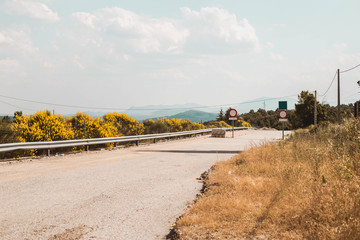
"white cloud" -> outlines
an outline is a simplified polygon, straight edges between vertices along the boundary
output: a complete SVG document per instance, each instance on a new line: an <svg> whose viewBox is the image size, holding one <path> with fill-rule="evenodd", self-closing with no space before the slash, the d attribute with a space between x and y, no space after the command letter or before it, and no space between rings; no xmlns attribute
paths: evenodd
<svg viewBox="0 0 360 240"><path fill-rule="evenodd" d="M77 12L72 14L72 16L80 22L83 23L83 24L95 29L94 21L96 18L96 16L89 13L83 12Z"/></svg>
<svg viewBox="0 0 360 240"><path fill-rule="evenodd" d="M266 42L266 43L262 45L262 49L274 49L275 47L273 43L271 42Z"/></svg>
<svg viewBox="0 0 360 240"><path fill-rule="evenodd" d="M283 61L284 59L284 57L282 55L274 53L270 53L270 59L274 61Z"/></svg>
<svg viewBox="0 0 360 240"><path fill-rule="evenodd" d="M14 59L7 58L5 59L0 59L0 67L4 67L8 68L13 67L18 67L19 65L19 64L18 60Z"/></svg>
<svg viewBox="0 0 360 240"><path fill-rule="evenodd" d="M50 22L54 22L59 20L59 17L57 13L53 11L46 5L40 2L28 0L10 0L6 2L7 11L11 14L28 17L33 19L44 20Z"/></svg>
<svg viewBox="0 0 360 240"><path fill-rule="evenodd" d="M85 68L83 64L81 63L80 58L78 55L75 55L73 58L73 62L79 69L84 70Z"/></svg>
<svg viewBox="0 0 360 240"><path fill-rule="evenodd" d="M185 51L192 52L199 52L208 54L217 53L226 53L233 52L237 50L260 50L260 44L255 30L246 19L238 19L236 15L232 14L226 10L214 7L203 8L199 11L194 11L188 8L182 8L182 19L156 18L140 15L130 11L116 7L111 8L104 8L92 13L81 12L73 13L72 16L77 22L77 28L81 29L80 32L76 29L79 43L86 44L91 39L97 39L101 37L104 41L112 42L108 45L116 45L116 49L125 51L133 51L143 53L181 53Z"/></svg>
<svg viewBox="0 0 360 240"><path fill-rule="evenodd" d="M5 34L0 32L0 44L8 44L12 42L13 41L10 37L5 35Z"/></svg>
<svg viewBox="0 0 360 240"><path fill-rule="evenodd" d="M184 20L184 25L190 30L190 36L189 45L195 46L206 51L216 50L223 51L227 49L233 51L247 49L260 50L259 43L254 27L251 26L247 19L238 19L236 15L231 13L226 10L214 7L202 8L200 11L194 11L188 8L181 8Z"/></svg>
<svg viewBox="0 0 360 240"><path fill-rule="evenodd" d="M49 69L53 69L54 67L55 66L51 63L45 61L45 62L42 63L42 66L45 68Z"/></svg>
<svg viewBox="0 0 360 240"><path fill-rule="evenodd" d="M97 89L99 79L108 85L114 86L110 91L121 89L123 93L121 99L125 103L133 100L135 105L144 100L136 96L148 96L149 92L154 92L159 101L169 97L170 93L180 102L184 95L190 96L189 101L196 101L197 91L208 85L210 90L203 97L212 100L212 94L218 94L219 82L221 80L220 98L225 94L225 90L231 83L231 94L239 90L235 86L249 78L249 73L257 59L250 59L254 55L258 56L263 54L254 54L254 50L259 45L255 30L246 19L241 19L228 11L217 8L207 8L182 14L179 19L171 18L161 18L146 16L115 7L102 9L92 12L77 12L53 26L56 30L44 33L45 40L39 36L36 40L41 48L37 49L30 38L31 34L30 30L15 26L12 30L0 30L0 54L3 58L18 59L20 66L18 71L8 75L7 79L18 79L22 81L28 80L41 88L45 83L65 91L62 85L66 85L63 81L79 86L86 85L89 93ZM134 88L140 88L139 93L135 95L130 94ZM24 77L19 77L19 73L26 73ZM10 53L3 56L1 51ZM251 91L243 90L244 94ZM106 90L98 88L101 92ZM192 43L196 46L191 48ZM63 76L72 76L68 78Z"/></svg>
<svg viewBox="0 0 360 240"><path fill-rule="evenodd" d="M125 55L124 53L123 58L125 61L129 61L130 60L130 56L126 54Z"/></svg>
<svg viewBox="0 0 360 240"><path fill-rule="evenodd" d="M98 10L93 14L81 12L75 13L71 16L80 23L94 30L94 33L104 35L108 38L112 38L115 43L117 43L127 49L132 49L138 52L146 53L159 52L173 52L181 48L188 35L187 30L180 26L177 21L169 19L160 19L144 16L116 7L112 8L106 8Z"/></svg>
<svg viewBox="0 0 360 240"><path fill-rule="evenodd" d="M28 32L26 30L22 29L17 30L13 29L7 29L1 30L0 28L0 51L3 52L16 52L21 51L30 52L34 52L38 50L33 44Z"/></svg>

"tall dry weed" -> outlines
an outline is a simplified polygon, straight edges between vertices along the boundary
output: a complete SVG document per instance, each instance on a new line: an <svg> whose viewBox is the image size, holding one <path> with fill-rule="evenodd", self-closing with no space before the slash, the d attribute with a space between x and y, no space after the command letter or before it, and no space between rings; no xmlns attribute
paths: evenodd
<svg viewBox="0 0 360 240"><path fill-rule="evenodd" d="M340 125L321 126L312 129L308 132L295 132L289 140L275 144L270 144L251 149L235 157L229 161L218 163L212 171L206 184L210 186L208 191L178 220L176 230L180 239L360 239L360 120L352 120Z"/></svg>

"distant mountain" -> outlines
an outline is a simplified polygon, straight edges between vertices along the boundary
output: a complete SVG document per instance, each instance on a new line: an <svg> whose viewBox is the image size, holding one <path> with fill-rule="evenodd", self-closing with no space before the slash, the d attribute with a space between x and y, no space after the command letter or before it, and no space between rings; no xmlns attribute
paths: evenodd
<svg viewBox="0 0 360 240"><path fill-rule="evenodd" d="M205 106L193 103L186 103L188 104L166 105L154 105L138 107L132 107L125 111L126 114L138 120L150 119L162 117L175 115L179 113L185 112L191 110L205 108L207 107Z"/></svg>
<svg viewBox="0 0 360 240"><path fill-rule="evenodd" d="M179 119L190 120L193 122L203 122L213 120L215 120L218 114L206 112L195 110L189 110L184 112L169 116L165 116L166 118L173 119L171 118ZM153 120L156 120L158 118L153 118Z"/></svg>

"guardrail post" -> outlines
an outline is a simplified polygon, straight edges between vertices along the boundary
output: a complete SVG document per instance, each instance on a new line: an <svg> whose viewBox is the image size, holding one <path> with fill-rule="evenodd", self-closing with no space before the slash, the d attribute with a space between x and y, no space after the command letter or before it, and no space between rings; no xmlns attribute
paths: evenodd
<svg viewBox="0 0 360 240"><path fill-rule="evenodd" d="M153 143L156 143L156 138L154 138L153 141Z"/></svg>
<svg viewBox="0 0 360 240"><path fill-rule="evenodd" d="M50 157L51 155L50 149L47 149L47 156Z"/></svg>
<svg viewBox="0 0 360 240"><path fill-rule="evenodd" d="M136 140L136 146L139 146L139 140Z"/></svg>

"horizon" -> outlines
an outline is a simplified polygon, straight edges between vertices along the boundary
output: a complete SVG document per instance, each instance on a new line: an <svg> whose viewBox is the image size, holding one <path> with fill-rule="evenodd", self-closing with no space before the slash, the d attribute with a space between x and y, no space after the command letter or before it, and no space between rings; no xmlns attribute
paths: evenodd
<svg viewBox="0 0 360 240"><path fill-rule="evenodd" d="M190 111L195 111L207 113L218 114L222 108L225 112L229 107L234 108L229 105L222 105L226 107L221 107L205 106L195 103L183 103L185 104L163 105L155 105L133 106L123 111L101 111L79 110L74 112L62 113L57 112L52 109L46 109L38 110L34 112L30 113L22 113L25 115L32 115L37 112L44 111L49 111L52 113L59 114L65 116L73 116L78 112L82 112L92 116L98 116L100 117L108 113L114 112L123 113L127 114L128 116L136 118L138 120L136 116L136 112L144 112L142 115L150 114L148 119L158 117L150 117L154 114L158 112L168 112L172 110L177 112L168 116L164 115L160 117L169 117ZM236 104L245 105L242 109L249 109L244 111L238 110L240 108L235 108L237 110L239 114L247 113L251 110L258 111L259 109L263 109L267 111L276 110L277 108L278 101L270 97L271 101L266 97L259 98L243 102L243 103L238 103ZM295 105L297 100L293 99L294 103L288 102L288 110L295 110ZM2 117L6 116L13 117L16 111L12 113L0 113L1 118ZM263 105L264 100L275 102L272 104L268 104L267 107ZM320 104L329 105L333 107L336 106L335 101L333 104L329 103L321 103L319 100ZM172 108L168 107L175 106L183 106L187 105L190 107ZM346 105L354 104L354 102L348 101L345 103L340 103ZM251 102L252 106L248 108L244 103L248 103L246 102ZM152 108L154 107L159 107L156 109ZM147 119L143 119L139 119L142 121ZM130 112L133 111L133 113Z"/></svg>

